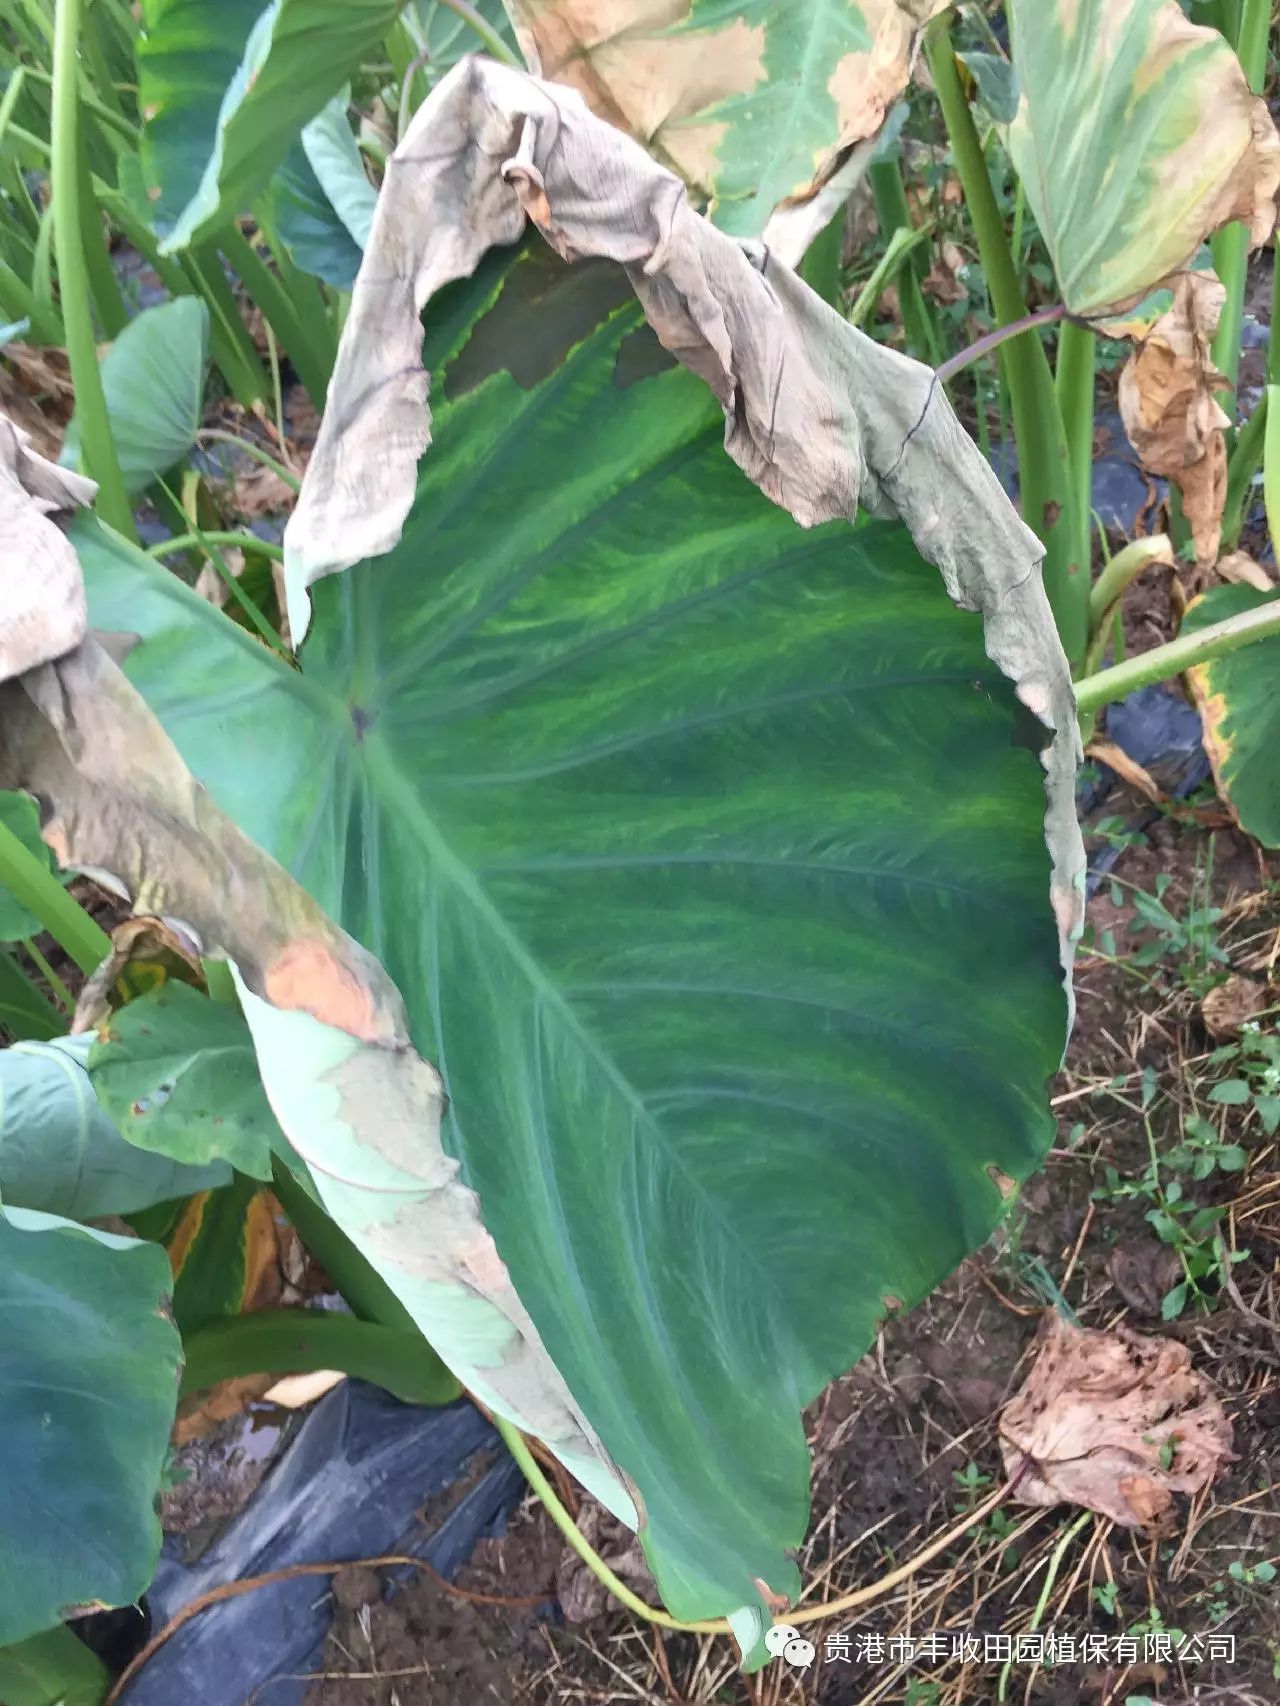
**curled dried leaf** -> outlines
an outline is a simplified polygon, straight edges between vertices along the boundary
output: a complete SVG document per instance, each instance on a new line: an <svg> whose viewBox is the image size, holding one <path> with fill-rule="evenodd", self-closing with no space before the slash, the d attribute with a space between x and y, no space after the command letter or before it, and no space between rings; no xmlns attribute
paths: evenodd
<svg viewBox="0 0 1280 1706"><path fill-rule="evenodd" d="M1153 325L1124 365L1119 384L1119 408L1131 443L1149 472L1169 478L1180 491L1185 514L1193 533L1197 563L1203 566L1216 562L1227 480L1226 430L1231 424L1217 397L1230 384L1212 362L1211 345L1224 299L1223 287L1212 273L1186 273L1176 280L1172 305Z"/></svg>
<svg viewBox="0 0 1280 1706"><path fill-rule="evenodd" d="M0 558L3 562L3 589L0 601L0 682L70 651L83 638L86 628L86 608L78 561L53 518L93 501L97 486L90 480L47 460L32 448L28 434L0 415Z"/></svg>
<svg viewBox="0 0 1280 1706"><path fill-rule="evenodd" d="M1191 1369L1188 1348L1171 1339L1141 1335L1122 1326L1110 1331L1080 1329L1050 1311L1042 1324L1038 1357L1024 1386L1005 1409L998 1424L1006 1471L1020 1477L1014 1496L1024 1504L1049 1507L1066 1501L1100 1513L1124 1527L1160 1530L1172 1519L1174 1493L1194 1493L1210 1485L1232 1458L1230 1423L1207 1378Z"/></svg>

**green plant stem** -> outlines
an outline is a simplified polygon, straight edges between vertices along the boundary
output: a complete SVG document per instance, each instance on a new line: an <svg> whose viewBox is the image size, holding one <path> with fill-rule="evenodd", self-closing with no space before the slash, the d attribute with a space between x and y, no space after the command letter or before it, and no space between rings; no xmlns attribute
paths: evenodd
<svg viewBox="0 0 1280 1706"><path fill-rule="evenodd" d="M97 923L7 825L0 823L0 883L39 921L83 972L91 974L111 951L111 940Z"/></svg>
<svg viewBox="0 0 1280 1706"><path fill-rule="evenodd" d="M930 224L919 228L898 227L892 234L885 251L851 307L847 316L850 324L861 327L870 316L884 291L894 279L908 276L903 267L912 253L919 249L934 230Z"/></svg>
<svg viewBox="0 0 1280 1706"><path fill-rule="evenodd" d="M1266 411L1264 436L1263 479L1264 501L1269 535L1273 543L1280 540L1280 385L1270 383L1265 391Z"/></svg>
<svg viewBox="0 0 1280 1706"><path fill-rule="evenodd" d="M493 1415L493 1423L532 1488L546 1508L548 1514L570 1546L607 1590L633 1613L646 1621L671 1630L710 1633L728 1632L729 1626L724 1620L684 1623L648 1605L620 1580L583 1536L534 1458L520 1430L502 1417Z"/></svg>
<svg viewBox="0 0 1280 1706"><path fill-rule="evenodd" d="M225 443L241 449L262 465L270 469L289 487L296 493L301 490L301 482L298 476L259 445L254 440L218 429L203 429L196 435L200 441Z"/></svg>
<svg viewBox="0 0 1280 1706"><path fill-rule="evenodd" d="M277 560L283 560L284 554L282 546L259 538L254 534L234 531L209 530L188 532L162 541L146 550L145 554L159 559L196 547L218 546L237 547ZM278 636L275 643L280 644Z"/></svg>
<svg viewBox="0 0 1280 1706"><path fill-rule="evenodd" d="M1244 300L1247 275L1249 229L1243 222L1236 221L1214 234L1212 241L1213 265L1226 294L1212 346L1213 361L1235 388L1238 377ZM1225 32L1236 50L1249 87L1255 95L1262 95L1266 72L1271 0L1244 0L1238 23L1238 36Z"/></svg>
<svg viewBox="0 0 1280 1706"><path fill-rule="evenodd" d="M1089 714L1141 687L1172 678L1196 664L1209 661L1258 640L1280 632L1280 599L1244 612L1189 635L1183 636L1076 682L1076 703L1082 715Z"/></svg>
<svg viewBox="0 0 1280 1706"><path fill-rule="evenodd" d="M25 939L22 944L23 949L45 981L57 1001L68 1015L74 1011L75 1001L65 983L58 975L33 939Z"/></svg>
<svg viewBox="0 0 1280 1706"><path fill-rule="evenodd" d="M1023 516L1045 545L1044 584L1069 662L1075 671L1084 657L1088 638L1089 559L1081 560L1066 438L1048 361L1036 331L1027 331L1001 348L1000 355L1009 386L1018 451L1019 475ZM949 33L935 24L926 37L926 54L939 98L997 321L1007 325L1027 315L974 121L962 89Z"/></svg>
<svg viewBox="0 0 1280 1706"><path fill-rule="evenodd" d="M1091 557L1092 480L1096 338L1091 328L1067 320L1059 332L1055 381L1055 390L1067 443L1077 536L1073 548L1073 555L1088 566Z"/></svg>
<svg viewBox="0 0 1280 1706"><path fill-rule="evenodd" d="M1071 1542L1094 1514L1086 1510L1062 1534L1050 1558L1028 1631L1033 1632L1038 1629L1060 1570L1062 1561ZM1002 1702L1006 1699L1008 1681L1012 1666L1012 1660L1006 1660L1000 1673L997 1691L997 1702Z"/></svg>
<svg viewBox="0 0 1280 1706"><path fill-rule="evenodd" d="M133 544L137 537L110 426L99 368L90 302L90 285L79 213L79 156L77 46L81 23L81 0L56 0L52 124L51 199L55 212L54 240L57 254L67 351L80 427L81 456L88 473L98 483L98 514Z"/></svg>
<svg viewBox="0 0 1280 1706"><path fill-rule="evenodd" d="M913 250L908 264L899 277L898 291L908 352L936 368L944 357L935 316L921 289L922 252ZM880 228L888 242L898 230L914 231L900 168L896 158L872 162L867 173L874 196Z"/></svg>
<svg viewBox="0 0 1280 1706"><path fill-rule="evenodd" d="M500 36L467 0L442 0L443 4L466 22L478 36L489 54L499 62L523 70L522 62L514 55Z"/></svg>
<svg viewBox="0 0 1280 1706"><path fill-rule="evenodd" d="M229 594L240 607L259 636L272 651L287 661L290 654L281 637L240 583L213 540L213 535L196 527L188 534L164 543L167 548L178 550L190 548L193 544L199 547L214 567L227 589ZM255 545L263 544L250 534ZM238 541L243 542L244 535L235 535Z"/></svg>
<svg viewBox="0 0 1280 1706"><path fill-rule="evenodd" d="M0 315L7 321L26 319L29 323L29 337L34 344L47 346L62 346L65 340L64 328L57 314L40 302L28 284L4 261L0 259Z"/></svg>
<svg viewBox="0 0 1280 1706"><path fill-rule="evenodd" d="M251 410L268 399L269 381L243 320L216 250L207 246L183 251L181 264L211 311L211 345L214 358L241 406Z"/></svg>
<svg viewBox="0 0 1280 1706"><path fill-rule="evenodd" d="M1023 332L1044 326L1063 322L1066 316L1065 304L1059 304L1027 314L1014 322L1002 325L978 338L973 342L950 357L936 369L940 382L947 383L959 373Z"/></svg>
<svg viewBox="0 0 1280 1706"><path fill-rule="evenodd" d="M422 1334L370 1323L336 1311L317 1309L272 1309L212 1322L184 1338L185 1365L179 1396L205 1389L220 1381L255 1373L290 1374L329 1369L374 1383L407 1404L434 1405L453 1402L460 1393L456 1379L428 1351Z"/></svg>
<svg viewBox="0 0 1280 1706"><path fill-rule="evenodd" d="M1172 565L1173 553L1172 543L1168 536L1161 534L1135 540L1116 553L1104 567L1091 589L1090 606L1091 629L1095 633L1104 626L1113 608L1136 577L1153 562L1163 561Z"/></svg>
<svg viewBox="0 0 1280 1706"><path fill-rule="evenodd" d="M111 261L107 238L93 188L92 175L81 135L78 147L77 195L86 264L98 321L106 338L110 340L119 335L129 318L119 283ZM54 241L57 236L55 220Z"/></svg>
<svg viewBox="0 0 1280 1706"><path fill-rule="evenodd" d="M1223 512L1221 542L1223 552L1238 547L1254 476L1262 463L1268 414L1268 400L1272 386L1267 385L1244 426L1238 431L1228 464L1227 489Z"/></svg>
<svg viewBox="0 0 1280 1706"><path fill-rule="evenodd" d="M462 1389L416 1325L412 1316L387 1283L282 1159L273 1159L273 1190L309 1252L328 1274L356 1318L414 1338L423 1369L414 1377L429 1380L442 1390L449 1381L455 1397Z"/></svg>
<svg viewBox="0 0 1280 1706"><path fill-rule="evenodd" d="M288 354L314 405L323 412L328 382L337 353L329 331L327 318L319 311L313 316L299 311L289 291L239 230L230 229L218 235L218 244Z"/></svg>

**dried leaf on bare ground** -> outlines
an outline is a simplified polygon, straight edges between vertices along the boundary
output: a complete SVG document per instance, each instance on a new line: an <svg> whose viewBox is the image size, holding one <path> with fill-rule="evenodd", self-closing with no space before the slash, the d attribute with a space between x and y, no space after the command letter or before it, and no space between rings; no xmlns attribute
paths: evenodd
<svg viewBox="0 0 1280 1706"><path fill-rule="evenodd" d="M1144 1317L1160 1317L1164 1297L1181 1277L1181 1266L1175 1251L1150 1237L1136 1242L1117 1245L1111 1252L1107 1265L1107 1271L1117 1291L1128 1307Z"/></svg>
<svg viewBox="0 0 1280 1706"><path fill-rule="evenodd" d="M968 288L959 280L959 273L968 260L961 248L952 241L944 241L934 251L929 270L921 285L924 293L942 304L953 304L968 300Z"/></svg>
<svg viewBox="0 0 1280 1706"><path fill-rule="evenodd" d="M593 1500L585 1500L578 1517L578 1528L612 1571L643 1598L656 1602L657 1589L638 1537ZM600 1615L614 1602L610 1593L575 1552L566 1549L557 1568L556 1591L566 1622L582 1623Z"/></svg>
<svg viewBox="0 0 1280 1706"><path fill-rule="evenodd" d="M239 518L247 520L291 511L296 497L294 490L272 469L264 465L259 465L235 477L233 505Z"/></svg>
<svg viewBox="0 0 1280 1706"><path fill-rule="evenodd" d="M1192 531L1198 566L1211 566L1217 559L1227 479L1225 432L1231 422L1218 400L1218 392L1230 386L1211 359L1211 343L1224 300L1224 288L1212 273L1185 273L1175 281L1173 305L1156 321L1125 363L1119 382L1119 409L1131 443L1148 472L1169 478L1181 492L1184 513Z"/></svg>
<svg viewBox="0 0 1280 1706"><path fill-rule="evenodd" d="M1214 1041L1220 1043L1234 1040L1245 1023L1256 1018L1270 1004L1266 983L1236 973L1206 994L1201 1004L1201 1014L1206 1030Z"/></svg>
<svg viewBox="0 0 1280 1706"><path fill-rule="evenodd" d="M1122 1326L1110 1331L1076 1328L1051 1311L1042 1324L1037 1360L1023 1388L1007 1406L999 1424L1007 1473L1021 1476L1013 1496L1024 1504L1047 1507L1066 1502L1098 1512L1124 1527L1160 1532L1171 1524L1174 1492L1195 1493L1211 1484L1231 1457L1232 1428L1208 1380L1190 1367L1190 1352L1175 1340L1138 1334Z"/></svg>

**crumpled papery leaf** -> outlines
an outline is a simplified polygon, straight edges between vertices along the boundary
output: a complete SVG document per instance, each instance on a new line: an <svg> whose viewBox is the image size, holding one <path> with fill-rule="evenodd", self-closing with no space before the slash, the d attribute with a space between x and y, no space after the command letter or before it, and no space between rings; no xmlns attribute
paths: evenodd
<svg viewBox="0 0 1280 1706"><path fill-rule="evenodd" d="M711 201L715 223L740 236L759 236L777 215L765 239L790 262L798 260L809 226L786 218L787 211L815 196L857 145L875 136L909 79L920 31L947 0L836 0L815 7L810 0L750 0L711 19L686 0L506 0L525 58L533 71L579 91L596 114L632 135L685 180L698 199Z"/></svg>
<svg viewBox="0 0 1280 1706"><path fill-rule="evenodd" d="M1023 1388L1003 1411L999 1426L1006 1473L1020 1477L1012 1496L1024 1504L1049 1507L1066 1502L1098 1512L1125 1527L1162 1531L1172 1519L1174 1493L1196 1493L1211 1484L1232 1457L1232 1428L1208 1380L1190 1367L1190 1351L1176 1340L1138 1334L1122 1326L1110 1331L1076 1328L1052 1311L1043 1322L1037 1360Z"/></svg>
<svg viewBox="0 0 1280 1706"><path fill-rule="evenodd" d="M82 640L88 619L77 556L50 517L93 501L96 483L45 459L31 448L29 435L0 415L0 604L5 616L0 631L0 681L69 650Z"/></svg>
<svg viewBox="0 0 1280 1706"><path fill-rule="evenodd" d="M307 629L310 583L392 549L417 489L417 460L432 438L427 376L421 366L421 309L438 290L473 271L487 247L515 243L529 218L565 259L596 257L621 263L661 344L708 384L725 412L725 449L758 487L803 525L856 516L859 505L901 516L958 605L983 612L987 650L1053 737L1040 755L1048 776L1046 835L1055 863L1052 891L1066 961L1080 919L1078 834L1071 791L1078 744L1069 683L1039 575L1040 545L1016 515L928 369L876 344L850 327L761 246L734 241L689 209L682 184L631 140L593 116L577 94L501 66L476 59L455 69L423 105L389 165L366 259L352 297L325 418L285 541L292 632ZM660 1582L676 1547L650 1525L645 1542ZM771 1589L785 1579L779 1557Z"/></svg>
<svg viewBox="0 0 1280 1706"><path fill-rule="evenodd" d="M1169 478L1181 492L1184 513L1192 529L1198 565L1207 566L1216 562L1227 481L1227 459L1224 433L1231 423L1217 396L1229 383L1212 362L1211 344L1224 300L1224 288L1212 273L1185 273L1176 281L1172 306L1155 323L1126 362L1119 381L1119 408L1131 443L1149 472Z"/></svg>
<svg viewBox="0 0 1280 1706"><path fill-rule="evenodd" d="M235 966L269 1098L282 1128L305 1160L317 1120L349 1137L362 1181L377 1179L396 1240L383 1269L394 1278L397 1262L410 1270L406 1283L432 1296L433 1344L483 1402L543 1438L602 1502L633 1523L637 1516L630 1495L552 1365L481 1220L476 1195L456 1180L458 1165L439 1144L442 1093L438 1073L410 1047L400 996L376 960L329 920L303 889L213 806L144 702L100 645L90 636L73 652L0 683L0 787L27 790L50 804L42 832L62 863L100 873L145 912L181 920L205 952L225 953ZM32 624L34 654L63 635L60 607ZM7 609L0 624L0 656L12 656Z"/></svg>

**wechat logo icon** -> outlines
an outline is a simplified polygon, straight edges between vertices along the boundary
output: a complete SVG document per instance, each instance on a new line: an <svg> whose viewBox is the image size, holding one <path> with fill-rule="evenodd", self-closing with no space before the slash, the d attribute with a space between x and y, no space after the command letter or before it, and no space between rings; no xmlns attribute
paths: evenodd
<svg viewBox="0 0 1280 1706"><path fill-rule="evenodd" d="M765 1644L772 1657L780 1657L793 1668L805 1669L811 1665L815 1656L815 1649L812 1643L802 1638L794 1627L778 1623L765 1632Z"/></svg>

